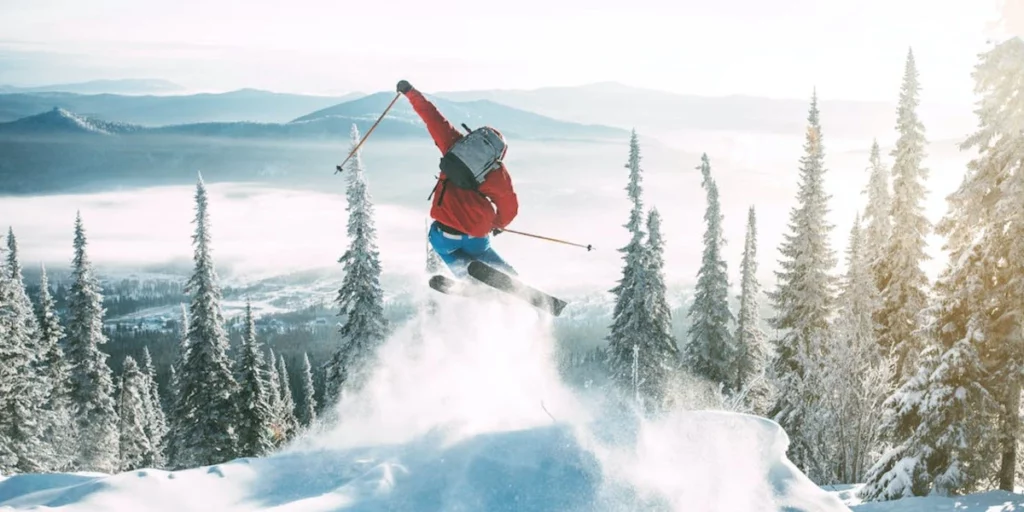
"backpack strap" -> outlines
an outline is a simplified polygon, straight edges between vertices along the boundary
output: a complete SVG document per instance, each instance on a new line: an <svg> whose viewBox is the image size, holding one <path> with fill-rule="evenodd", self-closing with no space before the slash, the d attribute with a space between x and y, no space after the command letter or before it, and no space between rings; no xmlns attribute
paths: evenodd
<svg viewBox="0 0 1024 512"><path fill-rule="evenodd" d="M441 191L438 196L437 205L441 207L447 186L447 179L442 179L438 176L436 177L441 185ZM429 201L433 196L436 189L436 185L432 189L430 193L427 198Z"/></svg>

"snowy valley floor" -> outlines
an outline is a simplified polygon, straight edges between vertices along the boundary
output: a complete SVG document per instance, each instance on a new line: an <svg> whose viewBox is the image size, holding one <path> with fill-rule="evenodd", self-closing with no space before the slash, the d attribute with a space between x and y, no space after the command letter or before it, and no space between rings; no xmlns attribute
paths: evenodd
<svg viewBox="0 0 1024 512"><path fill-rule="evenodd" d="M786 459L787 434L775 423L755 416L710 411L687 411L651 423L603 406L599 392L589 396L570 391L560 383L551 360L551 325L529 307L512 303L468 302L452 297L432 320L419 319L401 327L380 351L381 367L362 394L344 399L333 409L340 421L327 422L275 455L173 472L146 469L113 475L87 474L21 475L0 479L0 510L58 510L63 512L220 511L326 512L331 511L549 511L553 512L730 511L824 512L854 510L901 512L940 510L979 512L1024 510L1024 496L993 493L957 500L914 500L857 506L848 489L820 489Z"/></svg>

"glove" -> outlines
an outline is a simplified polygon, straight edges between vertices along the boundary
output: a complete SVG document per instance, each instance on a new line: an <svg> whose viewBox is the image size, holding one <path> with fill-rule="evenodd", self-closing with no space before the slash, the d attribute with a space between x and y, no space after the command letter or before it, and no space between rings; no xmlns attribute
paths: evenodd
<svg viewBox="0 0 1024 512"><path fill-rule="evenodd" d="M405 94L411 90L412 88L411 84L407 80L402 80L397 83L396 91L402 94Z"/></svg>
<svg viewBox="0 0 1024 512"><path fill-rule="evenodd" d="M504 231L501 229L497 228L493 228L491 234L493 235L491 236L496 236L502 233Z"/></svg>

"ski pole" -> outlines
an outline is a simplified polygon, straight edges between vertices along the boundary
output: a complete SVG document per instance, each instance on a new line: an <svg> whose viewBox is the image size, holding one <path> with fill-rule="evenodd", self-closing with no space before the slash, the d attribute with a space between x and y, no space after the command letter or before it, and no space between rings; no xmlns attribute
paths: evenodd
<svg viewBox="0 0 1024 512"><path fill-rule="evenodd" d="M540 239L573 246L584 248L589 251L593 250L592 245L583 245L562 240L542 236L508 229L503 229L502 231L521 235Z"/></svg>
<svg viewBox="0 0 1024 512"><path fill-rule="evenodd" d="M381 115L370 128L341 164L336 166L336 170L335 174L342 171L345 164L356 152L385 116L401 95L400 91L392 100Z"/></svg>

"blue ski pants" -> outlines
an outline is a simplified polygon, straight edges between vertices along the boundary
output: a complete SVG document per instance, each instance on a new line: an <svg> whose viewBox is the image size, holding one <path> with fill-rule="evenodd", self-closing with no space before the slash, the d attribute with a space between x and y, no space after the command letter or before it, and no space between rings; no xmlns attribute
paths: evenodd
<svg viewBox="0 0 1024 512"><path fill-rule="evenodd" d="M432 247L457 278L463 279L468 277L467 267L471 261L476 260L480 261L512 275L516 275L515 270L507 263L501 257L490 245L490 236L480 238L463 235L452 234L442 231L436 221L430 226L429 241Z"/></svg>

